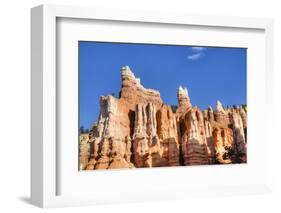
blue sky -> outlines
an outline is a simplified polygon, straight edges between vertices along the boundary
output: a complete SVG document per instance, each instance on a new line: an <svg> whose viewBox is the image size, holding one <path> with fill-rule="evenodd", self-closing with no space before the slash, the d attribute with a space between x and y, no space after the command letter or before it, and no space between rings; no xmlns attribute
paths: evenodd
<svg viewBox="0 0 281 213"><path fill-rule="evenodd" d="M112 43L79 41L79 96L80 94L79 108L80 126L82 125L86 128L90 128L97 119L99 114L99 100L101 95L107 95L113 93L118 95L121 88L121 68L125 65L129 65L135 76L140 78L143 86L160 91L161 97L166 104L177 105L177 90L180 85L187 87L192 104L203 110L210 105L214 108L217 100L220 100L224 106L246 104L246 58L247 50L244 48L232 48L198 47L169 45Z"/></svg>

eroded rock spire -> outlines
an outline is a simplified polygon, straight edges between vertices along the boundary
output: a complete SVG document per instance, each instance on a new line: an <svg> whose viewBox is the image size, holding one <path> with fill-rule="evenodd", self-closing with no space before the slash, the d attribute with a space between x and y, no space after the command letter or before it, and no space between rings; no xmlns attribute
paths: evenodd
<svg viewBox="0 0 281 213"><path fill-rule="evenodd" d="M218 100L217 99L216 107L216 111L220 112L225 113L225 111L223 107L221 102Z"/></svg>
<svg viewBox="0 0 281 213"><path fill-rule="evenodd" d="M178 103L179 103L177 111L176 110L177 117L180 117L187 113L192 107L188 93L186 86L184 89L182 86L179 86L177 93Z"/></svg>
<svg viewBox="0 0 281 213"><path fill-rule="evenodd" d="M182 104L186 102L190 102L190 98L189 98L187 89L186 87L184 88L181 86L179 86L177 94L179 104Z"/></svg>

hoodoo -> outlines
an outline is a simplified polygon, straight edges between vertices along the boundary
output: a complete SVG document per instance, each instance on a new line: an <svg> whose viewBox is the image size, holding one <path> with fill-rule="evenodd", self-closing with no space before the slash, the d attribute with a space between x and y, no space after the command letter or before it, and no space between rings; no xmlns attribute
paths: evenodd
<svg viewBox="0 0 281 213"><path fill-rule="evenodd" d="M247 144L246 140L247 124L247 110L246 106L235 107L231 108L224 108L221 102L217 101L215 112L210 106L206 110L202 111L198 108L192 106L187 88L179 87L177 92L178 104L177 109L173 110L171 106L164 104L160 96L159 91L151 89L144 88L139 78L136 78L129 66L124 66L121 71L122 83L119 99L110 95L100 97L100 114L89 133L80 133L80 170L131 168L155 167L189 165L223 164L234 163L246 163L247 159Z"/></svg>

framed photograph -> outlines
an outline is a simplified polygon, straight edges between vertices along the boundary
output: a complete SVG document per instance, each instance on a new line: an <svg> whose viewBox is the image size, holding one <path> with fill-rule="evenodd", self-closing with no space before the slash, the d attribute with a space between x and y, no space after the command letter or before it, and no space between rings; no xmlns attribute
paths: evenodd
<svg viewBox="0 0 281 213"><path fill-rule="evenodd" d="M45 5L31 9L32 73L32 132L31 193L32 203L43 208L50 207L84 205L124 202L138 202L152 200L182 199L191 197L237 195L271 192L271 181L270 144L272 140L271 129L273 113L267 110L273 103L271 94L273 86L273 22L269 19L205 16L181 14L165 14L149 12Z"/></svg>

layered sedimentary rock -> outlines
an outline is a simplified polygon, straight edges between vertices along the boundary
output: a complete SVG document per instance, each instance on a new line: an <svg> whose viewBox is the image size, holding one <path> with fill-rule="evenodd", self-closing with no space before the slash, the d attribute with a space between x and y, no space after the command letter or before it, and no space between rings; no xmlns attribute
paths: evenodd
<svg viewBox="0 0 281 213"><path fill-rule="evenodd" d="M214 113L214 117L215 121L223 125L227 126L229 123L229 118L228 114L224 109L220 101L217 101L216 107L216 111Z"/></svg>
<svg viewBox="0 0 281 213"><path fill-rule="evenodd" d="M232 126L234 140L236 149L235 148L236 154L236 158L237 162L246 162L247 156L247 150L245 137L244 130L243 121L241 115L238 113L235 112L231 114Z"/></svg>
<svg viewBox="0 0 281 213"><path fill-rule="evenodd" d="M151 103L147 104L137 104L135 114L135 124L133 138L133 146L134 162L137 167L152 167L154 162L158 159L152 159L152 155L160 155L160 151L159 140L156 133L156 117L155 106Z"/></svg>
<svg viewBox="0 0 281 213"><path fill-rule="evenodd" d="M88 165L85 169L105 169L114 167L115 168L128 168L132 167L131 162L126 160L128 155L129 154L127 150L130 149L130 124L128 120L127 109L120 104L119 100L112 96L102 96L100 100L101 111L100 114L99 119L94 125L89 135L91 139L89 140L90 148L90 160Z"/></svg>
<svg viewBox="0 0 281 213"><path fill-rule="evenodd" d="M132 110L135 110L136 104L140 103L145 104L151 103L155 105L156 109L159 109L163 103L161 99L160 94L158 91L151 89L144 88L141 83L140 79L135 77L134 73L132 72L128 66L126 66L122 68L122 86L120 94L120 102L121 100L124 105Z"/></svg>
<svg viewBox="0 0 281 213"><path fill-rule="evenodd" d="M233 133L231 129L230 128L222 127L215 127L213 133L214 143L214 147L216 151L216 160L220 163L231 163L234 161L233 156L231 153L228 153L234 148L233 137Z"/></svg>
<svg viewBox="0 0 281 213"><path fill-rule="evenodd" d="M79 157L80 166L80 170L84 170L86 167L88 163L90 154L89 135L90 134L84 133L82 134L80 134L79 138L80 142Z"/></svg>
<svg viewBox="0 0 281 213"><path fill-rule="evenodd" d="M80 170L110 169L127 168L134 168L188 165L204 165L218 163L222 164L231 163L245 163L247 159L247 145L246 141L247 123L247 110L246 106L228 108L224 108L218 100L215 111L209 106L206 110L202 111L198 108L192 106L187 89L180 86L177 93L178 105L176 109L168 105L164 104L158 91L151 89L147 89L142 86L140 79L136 78L128 66L122 67L122 86L119 98L111 96L101 96L100 101L100 114L98 120L93 126L90 132L86 134L80 134Z"/></svg>
<svg viewBox="0 0 281 213"><path fill-rule="evenodd" d="M163 105L162 106L158 111L156 115L157 123L157 134L159 138L161 146L162 151L160 156L163 160L163 162L162 166L168 165L169 166L176 166L180 164L179 160L180 150L178 138L178 133L177 126L176 117L172 110L171 106Z"/></svg>
<svg viewBox="0 0 281 213"><path fill-rule="evenodd" d="M177 118L180 118L188 112L192 107L188 93L187 88L184 88L180 86L178 89L177 95L178 101L178 107L176 111L176 114Z"/></svg>
<svg viewBox="0 0 281 213"><path fill-rule="evenodd" d="M205 132L203 116L200 110L196 108L192 108L184 117L185 131L183 134L182 143L182 150L184 162L185 165L202 165L207 164L209 163L208 159L207 138Z"/></svg>

